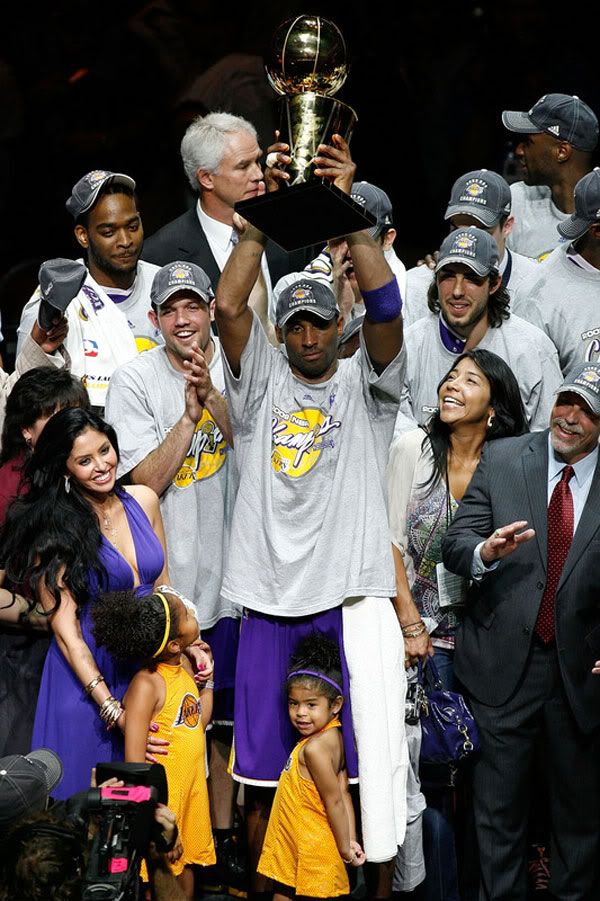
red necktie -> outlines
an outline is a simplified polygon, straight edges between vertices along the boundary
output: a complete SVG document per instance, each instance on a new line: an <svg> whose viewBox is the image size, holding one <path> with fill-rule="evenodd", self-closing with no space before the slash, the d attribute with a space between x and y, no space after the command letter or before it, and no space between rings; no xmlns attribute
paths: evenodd
<svg viewBox="0 0 600 901"><path fill-rule="evenodd" d="M547 580L534 630L544 643L550 643L555 637L555 597L557 588L573 537L574 525L573 499L568 482L575 472L571 465L566 465L562 472L561 478L553 490L547 514L548 537L547 542Z"/></svg>

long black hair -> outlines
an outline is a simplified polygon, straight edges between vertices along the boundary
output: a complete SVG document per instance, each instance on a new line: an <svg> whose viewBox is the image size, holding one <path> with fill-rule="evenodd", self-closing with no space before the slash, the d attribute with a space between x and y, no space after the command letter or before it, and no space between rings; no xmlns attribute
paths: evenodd
<svg viewBox="0 0 600 901"><path fill-rule="evenodd" d="M105 581L106 572L99 558L101 534L97 516L75 479L70 479L70 492L65 491L66 464L77 437L88 428L106 435L118 455L118 444L114 429L95 413L79 408L66 408L53 415L41 433L33 453L24 468L24 476L30 485L28 493L12 502L7 512L6 520L0 532L0 558L10 582L20 586L34 599L42 579L60 606L59 577L72 593L79 609L88 600L88 575L94 570L101 584Z"/></svg>
<svg viewBox="0 0 600 901"><path fill-rule="evenodd" d="M486 441L525 434L529 431L526 415L515 375L505 361L495 353L483 349L475 348L460 355L438 383L437 394L449 375L464 358L471 359L486 377L490 386L490 404L495 410L491 424L486 431ZM446 479L448 454L451 444L450 440L451 428L441 420L439 408L428 421L422 445L422 452L430 451L432 455L433 471L431 477L420 487L431 492L441 481Z"/></svg>
<svg viewBox="0 0 600 901"><path fill-rule="evenodd" d="M1 443L0 465L14 459L28 448L22 432L23 428L32 427L39 418L51 416L58 409L69 407L79 407L89 409L89 398L83 383L66 370L49 367L36 367L24 373L15 383L7 399Z"/></svg>

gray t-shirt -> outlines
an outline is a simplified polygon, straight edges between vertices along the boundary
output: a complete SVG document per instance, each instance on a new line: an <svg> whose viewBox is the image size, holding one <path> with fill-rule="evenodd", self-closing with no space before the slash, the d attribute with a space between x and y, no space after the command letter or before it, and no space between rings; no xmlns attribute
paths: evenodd
<svg viewBox="0 0 600 901"><path fill-rule="evenodd" d="M197 425L188 454L172 483L161 496L161 508L167 541L169 574L175 588L195 602L201 628L209 628L223 617L239 615L235 605L221 597L222 574L227 550L233 496L231 451L211 415L205 410ZM130 362L116 369L110 383L106 405L106 419L116 428L120 451L119 476L126 474L159 446L184 412L184 375L171 366L164 347L157 347L140 355ZM209 369L213 383L218 390L224 391L222 356L218 339L214 338L215 350Z"/></svg>
<svg viewBox="0 0 600 901"><path fill-rule="evenodd" d="M510 184L511 194L511 213L515 219L513 229L506 242L511 250L540 261L558 245L560 238L557 227L560 222L569 218L569 214L559 210L553 202L550 188L546 186L530 186L521 181Z"/></svg>
<svg viewBox="0 0 600 901"><path fill-rule="evenodd" d="M510 366L517 380L531 430L541 430L547 427L554 393L562 381L556 348L544 332L517 316L511 315L499 328L489 328L477 347L494 352ZM422 319L405 331L405 342L407 353L407 369L401 405L394 434L405 431L425 422L438 407L437 386L443 376L452 368L457 356L445 347L440 337L438 316L430 312L428 317Z"/></svg>
<svg viewBox="0 0 600 901"><path fill-rule="evenodd" d="M427 293L430 286L435 277L434 272L426 265L412 267L407 273L406 300L403 307L403 317L405 329L409 327L419 320L429 315L430 311L427 304ZM513 252L506 249L500 266L503 285L508 289L511 300L511 309L514 309L514 301L515 295L522 281L530 275L537 265L535 261L518 253Z"/></svg>
<svg viewBox="0 0 600 901"><path fill-rule="evenodd" d="M600 270L583 268L569 252L571 245L566 243L558 246L533 275L523 283L519 292L519 313L546 333L558 349L560 365L565 376L577 362L598 362L600 358Z"/></svg>
<svg viewBox="0 0 600 901"><path fill-rule="evenodd" d="M386 464L405 367L405 353L403 349L380 376L372 368L361 336L361 347L353 357L339 361L336 373L324 383L307 383L294 376L284 355L269 344L256 315L249 339L242 355L240 377L233 377L225 360L225 380L231 413L240 483L234 507L229 556L222 592L231 601L263 613L294 618L334 608L347 597L368 595L388 597L396 592L384 490Z"/></svg>

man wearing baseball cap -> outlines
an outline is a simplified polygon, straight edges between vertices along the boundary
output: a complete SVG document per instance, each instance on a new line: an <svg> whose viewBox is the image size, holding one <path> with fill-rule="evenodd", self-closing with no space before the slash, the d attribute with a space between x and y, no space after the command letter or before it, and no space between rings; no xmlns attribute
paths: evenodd
<svg viewBox="0 0 600 901"><path fill-rule="evenodd" d="M566 374L578 362L594 362L600 360L600 168L596 168L578 181L574 191L574 213L559 223L557 231L563 241L538 268L520 285L516 300L520 315L545 331L557 348L562 371Z"/></svg>
<svg viewBox="0 0 600 901"><path fill-rule="evenodd" d="M558 243L556 226L573 212L573 191L576 184L591 169L592 155L598 141L598 119L588 105L575 95L553 93L543 95L528 112L504 111L501 118L505 128L519 136L516 140L515 155L521 163L523 180L511 184L512 208L515 219L515 226L508 240L511 249L538 260L543 259Z"/></svg>
<svg viewBox="0 0 600 901"><path fill-rule="evenodd" d="M509 292L513 311L515 292L522 281L535 267L535 262L529 258L508 249L506 242L514 226L514 217L511 212L511 195L509 185L504 178L492 170L478 169L466 173L458 178L453 185L444 218L451 230L472 226L487 230L497 243L499 255L499 269L503 285ZM435 256L428 256L425 261L426 265L420 264L407 271L406 301L405 324L406 328L427 314L427 293L433 277L432 272L436 264Z"/></svg>
<svg viewBox="0 0 600 901"><path fill-rule="evenodd" d="M346 236L359 289L366 308L359 351L349 359L337 360L338 342L343 323L332 288L304 275L280 292L275 315L278 338L286 353L270 346L247 301L261 265L266 237L247 224L223 271L216 293L216 317L225 358L225 374L240 482L233 514L230 547L222 591L224 597L244 608L236 675L233 776L244 783L251 858L258 859L274 788L295 740L282 692L290 654L305 635L318 629L341 646L344 702L341 715L349 776L356 776L357 762L353 732L358 750L364 847L370 861L391 861L406 829L404 716L397 701L406 693L401 638L388 598L395 588L382 480L405 368L400 291L379 243L365 231ZM350 194L355 168L343 139L324 152L334 185ZM390 750L389 765L380 766L367 750L370 743ZM251 889L265 892L264 877L256 876ZM382 661L390 675L389 692L384 689ZM368 679L361 679L368 658ZM372 702L385 694L385 705Z"/></svg>
<svg viewBox="0 0 600 901"><path fill-rule="evenodd" d="M62 778L63 767L59 757L50 749L39 749L24 755L17 754L0 758L0 838L11 827L20 820L46 809L51 793Z"/></svg>
<svg viewBox="0 0 600 901"><path fill-rule="evenodd" d="M598 603L598 573L600 566L600 469L598 465L598 442L600 435L600 364L579 362L558 385L545 431L487 443L479 464L442 543L443 563L449 570L472 581L456 640L455 674L468 691L482 746L473 773L473 800L482 878L481 899L527 899L527 833L537 747L543 746L547 771L551 840L549 892L552 898L585 901L600 898L600 669L600 609Z"/></svg>
<svg viewBox="0 0 600 901"><path fill-rule="evenodd" d="M502 283L499 271L499 252L497 243L487 231L472 226L453 230L442 242L433 280L428 293L429 314L407 328L405 337L408 361L401 407L396 426L396 433L425 422L437 408L437 386L442 376L452 368L453 360L466 350L480 347L496 353L510 366L517 379L530 426L534 430L544 428L553 393L561 378L556 348L541 330L510 312L510 298Z"/></svg>
<svg viewBox="0 0 600 901"><path fill-rule="evenodd" d="M147 318L150 307L150 287L157 267L139 260L143 239L143 229L135 195L135 182L129 175L103 170L94 170L85 175L74 185L65 207L75 221L74 232L76 240L85 253L86 278L66 312L69 328L66 346L72 361L72 372L85 380L91 404L101 411L104 407L107 389L113 370L119 365L133 358L138 352L161 342L160 333ZM24 308L19 329L19 342L27 332L38 315L40 292L39 287Z"/></svg>
<svg viewBox="0 0 600 901"><path fill-rule="evenodd" d="M219 863L226 830L231 831L233 784L226 771L233 718L233 685L239 628L239 613L232 603L221 596L222 573L229 540L229 528L233 498L231 429L226 401L221 346L211 329L213 291L209 278L199 266L181 259L158 269L151 286L151 319L165 342L115 370L108 391L105 416L117 431L120 453L118 476L128 476L132 483L149 485L159 495L168 550L169 570L174 586L195 603L203 639L210 644L215 661L215 702L211 734L210 783L213 825L216 829L217 858Z"/></svg>
<svg viewBox="0 0 600 901"><path fill-rule="evenodd" d="M9 375L0 368L0 435L4 424L6 401L16 381L28 370L38 367L53 366L60 369L70 367L70 358L64 347L64 343L68 330L68 323L64 314L67 304L77 292L82 283L85 269L82 265L69 260L55 259L44 262L40 267L39 274L42 295L41 314L31 323L29 333L25 337L15 363L15 370Z"/></svg>

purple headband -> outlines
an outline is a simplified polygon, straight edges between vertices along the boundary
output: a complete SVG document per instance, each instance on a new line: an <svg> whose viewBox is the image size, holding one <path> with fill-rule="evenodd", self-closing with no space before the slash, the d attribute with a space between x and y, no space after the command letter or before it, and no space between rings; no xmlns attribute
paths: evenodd
<svg viewBox="0 0 600 901"><path fill-rule="evenodd" d="M343 695L343 691L339 684L330 678L319 672L304 669L298 670L289 673L287 677L288 680L295 676L306 675L315 677L328 683L336 689L342 697Z"/></svg>

